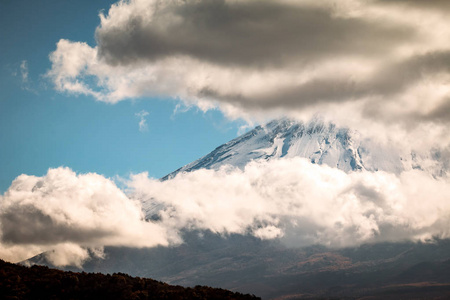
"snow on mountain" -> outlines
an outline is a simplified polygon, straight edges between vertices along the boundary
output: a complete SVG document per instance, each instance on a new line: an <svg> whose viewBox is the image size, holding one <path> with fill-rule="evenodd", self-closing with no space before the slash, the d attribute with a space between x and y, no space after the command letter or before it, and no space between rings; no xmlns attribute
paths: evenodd
<svg viewBox="0 0 450 300"><path fill-rule="evenodd" d="M216 170L225 165L230 165L241 168L251 161L260 159L268 160L286 157L302 157L310 159L311 163L323 164L340 169L346 172L361 170L374 171L381 170L397 174L404 170L404 161L398 152L386 145L382 146L367 139L362 138L358 132L345 128L340 128L331 123L326 123L316 119L306 124L285 118L272 121L264 126L259 126L245 134L227 143L220 146L205 156L165 176L163 180L172 178L181 172L189 172L203 168Z"/></svg>

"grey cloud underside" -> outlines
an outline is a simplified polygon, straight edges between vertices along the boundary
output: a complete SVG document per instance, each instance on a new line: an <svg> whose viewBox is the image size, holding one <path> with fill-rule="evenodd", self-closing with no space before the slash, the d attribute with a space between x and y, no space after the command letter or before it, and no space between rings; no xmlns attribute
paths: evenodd
<svg viewBox="0 0 450 300"><path fill-rule="evenodd" d="M368 57L391 51L394 45L398 45L414 36L414 30L408 27L381 22L377 23L355 18L348 19L335 16L332 11L325 8L315 8L265 1L256 1L241 3L227 3L223 1L187 1L182 5L170 5L156 10L150 23L141 16L130 17L125 26L98 28L96 34L99 47L99 56L111 65L124 65L136 63L143 60L153 61L172 56L184 55L221 65L245 67L279 67L294 63L305 64L321 59L345 56L361 56Z"/></svg>
<svg viewBox="0 0 450 300"><path fill-rule="evenodd" d="M389 97L400 93L422 79L434 74L443 73L450 73L450 52L434 52L416 56L400 62L383 66L370 77L363 80L359 80L351 78L316 78L297 86L281 87L274 92L250 97L240 94L223 94L209 87L204 87L197 96L212 98L251 108L273 108L282 107L301 108L323 103L336 103L348 101L368 96L384 96L378 101L390 101ZM443 105L430 112L420 116L414 115L425 120L450 121L450 103L446 100ZM366 115L377 114L370 107L366 111Z"/></svg>
<svg viewBox="0 0 450 300"><path fill-rule="evenodd" d="M382 3L382 4L395 5L400 4L418 8L423 9L444 10L442 9L449 10L450 10L450 1L446 0L375 0L375 2Z"/></svg>
<svg viewBox="0 0 450 300"><path fill-rule="evenodd" d="M450 121L450 98L446 98L443 104L438 107L434 109L430 112L424 115L421 116L417 116L422 118L425 120L433 120L437 121L446 122Z"/></svg>
<svg viewBox="0 0 450 300"><path fill-rule="evenodd" d="M15 206L5 211L0 215L2 235L1 238L2 242L17 244L28 244L51 245L57 243L67 242L82 243L88 243L115 234L112 232L108 232L104 230L88 228L90 229L85 229L72 225L69 219L65 222L58 222L50 215L46 214L32 206Z"/></svg>
<svg viewBox="0 0 450 300"><path fill-rule="evenodd" d="M255 96L246 96L242 94L225 94L208 87L203 88L198 95L201 98L210 98L217 99L223 102L228 102L238 106L255 109L276 108L302 108L315 105L322 103L335 103L350 100L350 98L362 94L362 91L357 87L355 82L350 79L344 79L337 78L333 79L314 79L303 84L296 86L280 87L275 91L262 94Z"/></svg>

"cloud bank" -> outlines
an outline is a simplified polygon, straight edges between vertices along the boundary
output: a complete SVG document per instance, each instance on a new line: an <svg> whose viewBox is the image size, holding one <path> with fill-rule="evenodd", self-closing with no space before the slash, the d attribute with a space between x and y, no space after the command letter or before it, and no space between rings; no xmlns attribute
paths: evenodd
<svg viewBox="0 0 450 300"><path fill-rule="evenodd" d="M45 176L39 177L24 175L17 177L4 195L0 197L0 215L1 237L0 252L3 259L15 261L22 260L45 251L56 250L49 253L49 260L58 265L79 265L93 253L101 256L101 248L107 245L145 247L169 244L169 238L161 227L156 224L146 222L139 203L129 198L110 180L96 174L86 174L78 175L67 168L49 169Z"/></svg>
<svg viewBox="0 0 450 300"><path fill-rule="evenodd" d="M54 250L46 255L56 265L81 264L92 255L102 257L102 246L152 247L158 245L174 245L182 242L181 232L188 230L208 230L226 235L232 233L255 236L262 239L279 239L289 246L301 246L320 244L332 247L344 247L382 241L425 240L435 237L450 238L450 183L447 177L434 178L427 173L419 170L406 171L398 175L381 172L359 172L347 173L322 165L316 165L302 158L252 162L242 170L230 167L223 168L217 171L205 169L177 175L174 179L165 181L149 178L146 173L130 176L125 193L110 180L96 174L77 174L66 168L51 169L44 177L21 175L14 181L9 189L0 199L1 240L0 258L16 261L27 258L43 251Z"/></svg>
<svg viewBox="0 0 450 300"><path fill-rule="evenodd" d="M97 45L93 47L78 41L59 40L55 51L50 56L52 67L48 74L58 90L92 95L99 100L113 103L124 99L145 96L162 96L181 100L188 105L195 105L205 110L218 107L231 118L278 114L311 115L319 111L344 123L350 113L355 123L365 120L385 125L397 125L409 130L424 126L437 126L444 131L449 122L450 70L448 62L450 57L450 23L448 19L449 5L444 1L394 1L374 0L312 1L192 0L184 1L132 0L115 3L105 15L101 14L96 34Z"/></svg>
<svg viewBox="0 0 450 300"><path fill-rule="evenodd" d="M128 184L133 192L132 196L144 200L144 207L152 214L158 215L159 222L167 228L187 228L205 230L222 233L252 234L261 238L282 238L288 245L303 246L317 243L334 247L353 246L368 242L428 239L437 236L443 238L449 237L450 213L450 203L446 200L450 195L450 186L447 178L435 179L425 172L417 170L406 171L398 175L382 172L356 172L348 173L323 165L317 165L304 158L282 159L277 160L250 162L244 170L228 167L216 171L204 169L177 175L174 179L162 182L147 178L146 173L133 176Z"/></svg>

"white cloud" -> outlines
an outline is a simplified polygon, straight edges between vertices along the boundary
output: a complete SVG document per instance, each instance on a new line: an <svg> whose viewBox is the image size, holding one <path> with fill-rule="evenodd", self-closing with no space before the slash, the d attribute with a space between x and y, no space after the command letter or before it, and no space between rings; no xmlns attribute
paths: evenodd
<svg viewBox="0 0 450 300"><path fill-rule="evenodd" d="M244 170L226 167L216 171L205 169L177 175L174 179L164 181L148 178L146 173L134 175L128 180L128 196L111 181L97 174L77 174L66 168L51 169L44 177L20 175L0 200L1 239L0 248L0 258L14 261L22 260L44 251L53 250L46 257L56 265L80 265L92 255L102 257L102 246L149 247L181 243L181 232L187 230L209 230L223 234L250 234L262 239L278 238L290 246L303 246L317 243L333 247L342 247L384 241L425 240L435 237L450 238L450 180L446 177L434 178L424 171L410 170L397 175L381 172L358 172L348 173L323 165L316 165L303 158L284 159L254 162L247 165ZM157 217L145 222L142 209Z"/></svg>
<svg viewBox="0 0 450 300"><path fill-rule="evenodd" d="M52 64L52 68L46 75L52 78L52 80L57 90L72 93L90 95L100 100L105 99L106 95L95 91L85 82L89 76L99 76L99 74L95 74L91 71L98 63L96 60L96 49L91 47L85 43L77 42L72 42L62 39L57 44L57 48L58 50L50 54L50 60Z"/></svg>
<svg viewBox="0 0 450 300"><path fill-rule="evenodd" d="M20 69L22 81L24 84L28 82L28 64L26 60L23 60L20 65Z"/></svg>
<svg viewBox="0 0 450 300"><path fill-rule="evenodd" d="M23 60L19 63L15 64L14 68L11 73L12 76L17 77L20 81L20 86L23 90L34 93L38 93L37 92L33 87L33 81L30 79L29 74L29 64L27 60Z"/></svg>
<svg viewBox="0 0 450 300"><path fill-rule="evenodd" d="M88 257L88 249L94 249L108 245L140 247L148 247L158 245L167 245L170 241L164 229L158 225L146 222L140 207L140 203L127 197L113 182L100 175L90 173L77 175L69 169L65 168L49 169L45 176L41 177L22 175L15 179L10 187L0 199L0 206L1 244L0 251L2 258L14 261L22 260L47 250L56 250L47 257L57 265L72 264L79 264Z"/></svg>
<svg viewBox="0 0 450 300"><path fill-rule="evenodd" d="M146 120L147 122L146 117L150 114L147 111L143 110L138 113L135 114L135 116L136 116L140 119L139 124L139 129L142 133L143 132L148 130L148 126Z"/></svg>
<svg viewBox="0 0 450 300"><path fill-rule="evenodd" d="M383 132L398 128L409 132L429 124L445 129L450 120L447 107L449 96L449 69L446 63L450 54L450 42L442 37L450 34L447 5L435 0L428 5L418 2L372 0L362 2L353 0L333 1L270 1L256 2L248 0L230 1L177 1L134 0L118 2L111 7L106 15L100 15L101 22L96 32L98 46L92 47L84 43L61 40L51 55L52 68L48 73L59 90L92 95L99 100L114 103L124 99L145 96L160 96L180 99L188 105L196 105L203 110L219 107L228 117L249 119L284 114L308 117L318 112L334 116L338 107L342 124L369 122L384 125Z"/></svg>
<svg viewBox="0 0 450 300"><path fill-rule="evenodd" d="M288 159L284 158L267 162L253 162L246 166L244 171L228 167L218 171L202 170L177 175L174 179L162 182L147 178L146 173L133 176L129 184L137 198L144 199L144 206L150 212L159 216L164 227L174 229L189 228L223 233L252 234L260 238L281 238L289 245L302 246L317 243L336 247L351 246L372 242L427 239L436 236L444 238L449 237L448 225L450 225L450 204L447 200L450 195L450 185L448 179L435 179L425 172L413 170L397 175L381 172L356 172L347 174L342 171L325 166L312 164L306 159L300 158Z"/></svg>

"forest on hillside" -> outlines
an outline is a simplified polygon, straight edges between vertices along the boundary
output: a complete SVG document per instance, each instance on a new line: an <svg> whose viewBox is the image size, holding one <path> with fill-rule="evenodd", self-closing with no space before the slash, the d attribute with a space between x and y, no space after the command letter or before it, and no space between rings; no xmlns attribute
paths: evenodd
<svg viewBox="0 0 450 300"><path fill-rule="evenodd" d="M120 273L109 274L77 272L69 272L36 265L29 267L10 263L0 260L0 294L2 299L137 299L175 299L179 300L188 299L230 299L243 300L250 299L255 300L260 298L253 295L246 295L222 289L200 286L192 288L187 288L180 286L175 286L147 278L132 277L126 274Z"/></svg>

